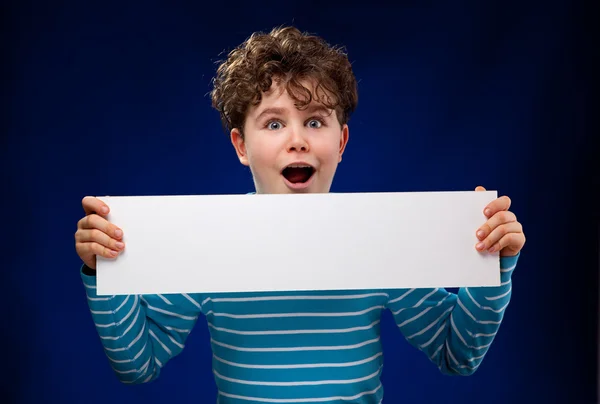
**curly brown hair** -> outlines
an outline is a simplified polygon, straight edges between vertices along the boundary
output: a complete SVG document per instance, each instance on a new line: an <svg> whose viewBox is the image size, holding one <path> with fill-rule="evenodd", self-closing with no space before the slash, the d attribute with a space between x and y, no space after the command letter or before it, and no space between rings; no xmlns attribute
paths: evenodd
<svg viewBox="0 0 600 404"><path fill-rule="evenodd" d="M211 93L212 106L219 111L224 128L228 132L234 128L240 129L243 137L243 128L247 112L250 106L259 104L263 93L271 89L273 82L284 85L297 108L302 109L306 107L314 100L336 111L337 117L341 125L347 123L358 102L357 83L349 60L343 48L331 46L321 38L307 33L303 33L294 27L277 27L267 34L260 32L254 33L245 41L229 53L227 59L218 67L216 76L213 80L214 87ZM315 94L300 83L305 80L310 80L315 83Z"/></svg>

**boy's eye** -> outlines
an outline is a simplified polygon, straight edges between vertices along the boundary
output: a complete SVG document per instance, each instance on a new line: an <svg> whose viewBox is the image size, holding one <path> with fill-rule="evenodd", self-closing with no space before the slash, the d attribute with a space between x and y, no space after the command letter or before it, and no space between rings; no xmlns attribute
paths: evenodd
<svg viewBox="0 0 600 404"><path fill-rule="evenodd" d="M272 121L267 124L268 129L273 130L277 130L281 128L281 123L276 121Z"/></svg>
<svg viewBox="0 0 600 404"><path fill-rule="evenodd" d="M322 124L319 120L313 119L308 122L308 126L315 129L320 128Z"/></svg>

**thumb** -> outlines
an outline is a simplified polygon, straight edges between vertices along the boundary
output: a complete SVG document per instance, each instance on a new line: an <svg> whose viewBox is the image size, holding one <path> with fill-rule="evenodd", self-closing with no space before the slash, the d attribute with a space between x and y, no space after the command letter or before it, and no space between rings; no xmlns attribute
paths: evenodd
<svg viewBox="0 0 600 404"><path fill-rule="evenodd" d="M477 186L475 190L476 191L486 191L486 189L482 186Z"/></svg>

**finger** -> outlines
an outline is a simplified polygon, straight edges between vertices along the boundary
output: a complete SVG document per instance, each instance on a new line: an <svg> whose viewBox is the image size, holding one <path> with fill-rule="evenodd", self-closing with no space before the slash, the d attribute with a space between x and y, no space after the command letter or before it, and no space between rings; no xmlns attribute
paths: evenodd
<svg viewBox="0 0 600 404"><path fill-rule="evenodd" d="M482 240L489 235L499 226L503 224L517 221L516 215L510 211L500 211L495 214L485 223L476 231L476 235L479 240Z"/></svg>
<svg viewBox="0 0 600 404"><path fill-rule="evenodd" d="M106 217L110 210L108 206L98 198L86 196L82 201L82 206L84 210L86 215L91 215L89 214L95 213L100 215Z"/></svg>
<svg viewBox="0 0 600 404"><path fill-rule="evenodd" d="M486 189L482 186L477 186L475 190L476 191L486 191Z"/></svg>
<svg viewBox="0 0 600 404"><path fill-rule="evenodd" d="M102 217L95 214L91 214L81 219L78 224L79 229L97 229L118 240L122 239L123 235L123 231L119 228Z"/></svg>
<svg viewBox="0 0 600 404"><path fill-rule="evenodd" d="M96 229L81 229L76 234L76 240L81 243L87 243L94 242L111 249L116 251L120 251L124 249L125 245L122 241L112 238L108 235L100 230Z"/></svg>
<svg viewBox="0 0 600 404"><path fill-rule="evenodd" d="M82 253L87 254L92 254L97 256L101 256L107 258L115 258L118 254L118 252L94 242L89 243L79 243L79 249Z"/></svg>
<svg viewBox="0 0 600 404"><path fill-rule="evenodd" d="M503 238L510 234L517 234L522 233L522 225L518 222L509 222L501 225L495 228L488 237L476 244L476 249L479 251L489 250L489 252L499 251L494 248Z"/></svg>
<svg viewBox="0 0 600 404"><path fill-rule="evenodd" d="M495 244L488 250L491 252L502 251L502 255L507 256L516 255L522 248L525 243L525 235L521 232L516 233L509 233L504 236Z"/></svg>
<svg viewBox="0 0 600 404"><path fill-rule="evenodd" d="M500 211L506 211L510 208L511 204L511 199L507 196L503 196L496 199L486 206L484 210L484 215L489 218L496 213Z"/></svg>

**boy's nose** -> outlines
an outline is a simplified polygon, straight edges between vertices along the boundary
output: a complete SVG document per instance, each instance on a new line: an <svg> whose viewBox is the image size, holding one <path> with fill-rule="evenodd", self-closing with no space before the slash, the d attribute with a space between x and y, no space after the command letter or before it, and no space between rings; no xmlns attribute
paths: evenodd
<svg viewBox="0 0 600 404"><path fill-rule="evenodd" d="M288 149L288 152L294 151L299 152L306 152L310 149L308 143L306 140L301 134L299 130L293 129L291 132L291 134L287 149Z"/></svg>

